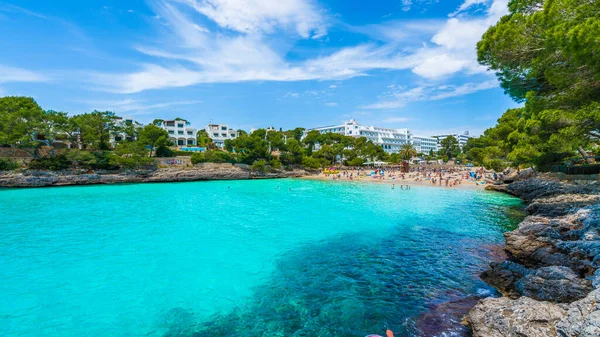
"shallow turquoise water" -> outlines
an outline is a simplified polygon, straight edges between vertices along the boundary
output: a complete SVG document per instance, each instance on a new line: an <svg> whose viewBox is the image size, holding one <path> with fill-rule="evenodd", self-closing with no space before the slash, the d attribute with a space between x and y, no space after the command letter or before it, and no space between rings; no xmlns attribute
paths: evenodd
<svg viewBox="0 0 600 337"><path fill-rule="evenodd" d="M403 335L419 335L414 322L430 305L447 299L490 291L476 276L488 264L486 245L501 242L503 233L519 222L509 211L521 205L520 200L492 192L416 187L409 191L393 190L387 185L291 180L268 180L99 186L0 190L0 336L193 336L325 336L363 336L369 333L383 333L386 325Z"/></svg>

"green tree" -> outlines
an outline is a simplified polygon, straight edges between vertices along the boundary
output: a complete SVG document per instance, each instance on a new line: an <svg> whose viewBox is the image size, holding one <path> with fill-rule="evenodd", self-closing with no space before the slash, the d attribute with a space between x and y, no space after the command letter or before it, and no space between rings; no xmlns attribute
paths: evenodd
<svg viewBox="0 0 600 337"><path fill-rule="evenodd" d="M407 143L402 145L401 146L399 153L403 160L409 160L417 155L417 152L413 144Z"/></svg>
<svg viewBox="0 0 600 337"><path fill-rule="evenodd" d="M453 136L449 136L439 141L441 142L440 143L440 148L439 153L448 158L448 159L453 158L455 158L461 151L460 149L458 140Z"/></svg>
<svg viewBox="0 0 600 337"><path fill-rule="evenodd" d="M110 112L106 112L92 111L94 112L78 115L71 117L79 135L81 141L84 146L90 149L101 150L106 150L110 149L110 136L113 129L116 117L114 113Z"/></svg>
<svg viewBox="0 0 600 337"><path fill-rule="evenodd" d="M153 124L149 124L144 127L140 132L139 138L139 142L145 146L150 147L149 153L149 157L152 157L153 150L159 146L166 146L165 143L169 136L167 131Z"/></svg>
<svg viewBox="0 0 600 337"><path fill-rule="evenodd" d="M598 102L600 98L600 55L597 47L600 34L600 2L580 0L512 0L509 4L510 13L487 31L478 44L478 59L480 63L495 71L505 92L516 101L525 103L524 108L509 110L492 130L483 134L487 143L485 147L476 147L484 150L471 150L471 156L476 155L481 159L489 161L496 160L504 161L516 166L525 164L534 165L541 169L548 169L550 165L576 155L579 149L592 149L600 135L600 111ZM503 153L504 158L494 158L490 153ZM498 139L493 133L504 134L505 138Z"/></svg>
<svg viewBox="0 0 600 337"><path fill-rule="evenodd" d="M199 147L204 147L208 149L215 149L216 147L213 141L207 132L203 129L202 129L197 132L196 139L197 137L197 143Z"/></svg>
<svg viewBox="0 0 600 337"><path fill-rule="evenodd" d="M34 137L42 128L42 124L44 112L34 99L29 97L14 97L4 97L0 98L0 145L18 146L35 146Z"/></svg>

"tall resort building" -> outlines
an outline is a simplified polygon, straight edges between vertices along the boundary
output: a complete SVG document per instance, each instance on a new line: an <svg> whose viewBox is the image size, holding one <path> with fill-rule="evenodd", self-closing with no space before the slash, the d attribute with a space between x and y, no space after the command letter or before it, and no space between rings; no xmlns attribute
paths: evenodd
<svg viewBox="0 0 600 337"><path fill-rule="evenodd" d="M158 123L158 126L164 129L168 132L170 140L174 142L178 146L182 147L189 146L196 146L197 142L196 139L196 135L197 129L190 126L190 123L186 120L180 118L172 120L164 120Z"/></svg>
<svg viewBox="0 0 600 337"><path fill-rule="evenodd" d="M222 149L224 146L225 140L229 139L233 139L237 138L238 134L235 130L229 128L227 124L208 124L205 128L205 130L216 146Z"/></svg>
<svg viewBox="0 0 600 337"><path fill-rule="evenodd" d="M305 137L311 131L318 131L322 134L329 133L336 133L357 138L364 137L372 141L376 144L382 146L385 151L389 153L393 153L398 152L403 144L412 143L412 136L410 132L407 128L399 129L386 128L373 126L367 126L361 125L353 119L338 125L326 126L305 130L303 137Z"/></svg>
<svg viewBox="0 0 600 337"><path fill-rule="evenodd" d="M420 136L412 136L412 142L414 146L417 153L420 153L428 155L431 151L436 152L439 150L438 139L434 137Z"/></svg>
<svg viewBox="0 0 600 337"><path fill-rule="evenodd" d="M469 131L466 131L462 134L446 134L433 136L436 138L440 141L450 136L452 136L458 140L459 146L462 149L466 144L468 140L472 138L469 134Z"/></svg>

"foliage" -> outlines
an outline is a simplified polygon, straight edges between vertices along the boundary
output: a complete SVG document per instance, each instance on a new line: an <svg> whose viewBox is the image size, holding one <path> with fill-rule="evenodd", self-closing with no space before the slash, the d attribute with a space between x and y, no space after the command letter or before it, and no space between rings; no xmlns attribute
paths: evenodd
<svg viewBox="0 0 600 337"><path fill-rule="evenodd" d="M192 154L191 159L192 163L195 164L207 162L218 163L233 163L236 161L233 157L229 152L217 150L208 150L206 151Z"/></svg>
<svg viewBox="0 0 600 337"><path fill-rule="evenodd" d="M417 156L417 152L413 144L407 143L408 144L403 144L400 149L399 154L404 160L409 160L414 157Z"/></svg>
<svg viewBox="0 0 600 337"><path fill-rule="evenodd" d="M106 112L92 111L94 112L78 115L71 117L74 126L79 134L81 141L86 148L96 150L106 150L110 149L110 134L115 128L115 121L116 117L114 113L110 112Z"/></svg>
<svg viewBox="0 0 600 337"><path fill-rule="evenodd" d="M139 140L141 144L150 148L149 156L151 157L154 149L158 147L157 152L158 152L160 148L161 154L165 154L167 146L171 144L170 143L169 136L167 131L153 124L148 124L140 131Z"/></svg>
<svg viewBox="0 0 600 337"><path fill-rule="evenodd" d="M117 145L110 157L110 164L119 166L126 169L149 168L155 164L155 160L149 157L148 151L142 143L138 142L125 142Z"/></svg>
<svg viewBox="0 0 600 337"><path fill-rule="evenodd" d="M597 51L600 37L600 2L580 0L512 0L509 5L510 13L487 31L478 45L478 61L495 71L505 92L516 101L525 103L524 108L507 110L494 128L488 129L479 140L470 143L468 155L476 161L500 166L499 161L515 166L524 165L534 165L543 170L548 169L551 165L577 154L579 148L590 149L597 143L600 133L600 55Z"/></svg>
<svg viewBox="0 0 600 337"><path fill-rule="evenodd" d="M324 166L322 161L316 158L312 157L305 156L302 160L302 164L305 168L310 169L316 170L319 169Z"/></svg>
<svg viewBox="0 0 600 337"><path fill-rule="evenodd" d="M19 168L19 165L15 162L8 158L0 158L0 171L5 171L14 170Z"/></svg>
<svg viewBox="0 0 600 337"><path fill-rule="evenodd" d="M266 168L266 161L261 159L262 160L257 160L252 163L251 170L261 172L265 172Z"/></svg>
<svg viewBox="0 0 600 337"><path fill-rule="evenodd" d="M0 145L21 146L29 146L33 145L32 135L40 129L44 113L42 109L33 98L27 97L0 97Z"/></svg>
<svg viewBox="0 0 600 337"><path fill-rule="evenodd" d="M66 156L72 166L89 169L113 170L120 168L110 163L110 153L107 151L97 151L91 152L86 150L82 150L72 149L67 152Z"/></svg>
<svg viewBox="0 0 600 337"><path fill-rule="evenodd" d="M215 149L215 145L206 130L202 129L197 132L196 139L197 137L197 143L199 147L204 147L208 149Z"/></svg>
<svg viewBox="0 0 600 337"><path fill-rule="evenodd" d="M346 161L346 165L351 166L361 166L364 164L364 160L361 158L357 157Z"/></svg>
<svg viewBox="0 0 600 337"><path fill-rule="evenodd" d="M45 170L56 171L65 170L70 167L70 162L65 155L56 155L58 156L34 159L27 164L28 168L38 170Z"/></svg>
<svg viewBox="0 0 600 337"><path fill-rule="evenodd" d="M278 159L273 159L272 161L271 159L270 165L274 170L278 170L281 169L282 165L282 162Z"/></svg>
<svg viewBox="0 0 600 337"><path fill-rule="evenodd" d="M448 158L454 158L459 155L461 151L460 149L458 140L453 136L448 136L440 141L440 148L438 152L443 156Z"/></svg>

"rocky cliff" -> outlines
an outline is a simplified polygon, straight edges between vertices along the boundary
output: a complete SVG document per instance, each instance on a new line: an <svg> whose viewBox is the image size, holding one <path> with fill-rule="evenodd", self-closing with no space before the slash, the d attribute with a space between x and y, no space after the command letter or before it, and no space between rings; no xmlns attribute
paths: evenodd
<svg viewBox="0 0 600 337"><path fill-rule="evenodd" d="M529 214L516 230L505 234L508 259L503 262L492 263L489 269L481 275L482 279L499 290L505 297L484 299L477 304L467 317L467 321L472 328L474 337L518 336L541 337L583 337L600 336L600 190L597 181L561 182L548 175L537 175L523 180L517 179L512 183L489 188L512 194L525 200L528 205L526 209Z"/></svg>
<svg viewBox="0 0 600 337"><path fill-rule="evenodd" d="M67 171L55 172L29 170L18 172L0 172L0 187L41 187L58 186L125 183L158 182L176 182L210 180L268 179L275 178L297 177L309 174L305 170L280 171L265 173L254 172L242 166L227 164L206 164L201 166L174 168L161 168L157 170L112 172Z"/></svg>

